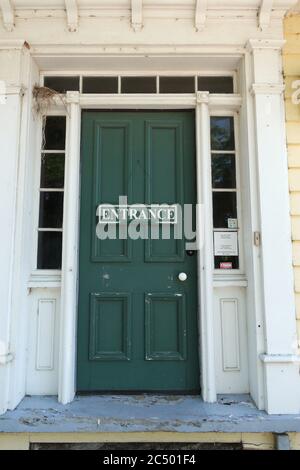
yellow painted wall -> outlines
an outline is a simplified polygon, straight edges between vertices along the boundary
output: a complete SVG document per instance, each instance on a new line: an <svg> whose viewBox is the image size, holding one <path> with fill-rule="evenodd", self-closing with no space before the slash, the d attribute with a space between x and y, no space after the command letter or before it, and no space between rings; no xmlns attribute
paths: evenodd
<svg viewBox="0 0 300 470"><path fill-rule="evenodd" d="M80 433L62 434L50 433L46 434L42 433L27 433L13 434L0 433L0 451L5 450L29 450L31 443L104 443L127 442L130 450L130 443L157 442L178 443L182 442L199 443L242 443L244 450L272 450L276 448L274 433L189 433L158 432L140 433ZM291 450L300 450L300 433L288 433Z"/></svg>
<svg viewBox="0 0 300 470"><path fill-rule="evenodd" d="M287 132L289 179L291 206L292 229L293 247L293 259L295 278L296 312L297 318L298 344L300 347L300 105L293 104L291 98L294 91L291 84L296 80L300 80L300 13L286 17L285 22L285 34L286 44L284 48L283 55L284 72L286 88L285 93Z"/></svg>

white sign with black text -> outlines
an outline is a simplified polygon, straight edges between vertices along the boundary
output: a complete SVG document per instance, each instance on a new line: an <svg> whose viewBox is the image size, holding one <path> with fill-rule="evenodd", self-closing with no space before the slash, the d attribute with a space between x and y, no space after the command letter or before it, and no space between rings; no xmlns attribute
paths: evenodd
<svg viewBox="0 0 300 470"><path fill-rule="evenodd" d="M214 256L238 256L238 236L237 232L224 232L214 231Z"/></svg>

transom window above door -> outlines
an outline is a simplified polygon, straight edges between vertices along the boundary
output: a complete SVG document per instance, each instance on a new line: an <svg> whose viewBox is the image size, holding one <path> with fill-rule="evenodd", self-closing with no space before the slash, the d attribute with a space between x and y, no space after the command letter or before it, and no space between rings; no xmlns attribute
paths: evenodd
<svg viewBox="0 0 300 470"><path fill-rule="evenodd" d="M214 94L233 94L235 91L234 77L232 75L216 76L200 76L196 75L182 76L158 76L151 75L147 76L44 76L44 85L62 94L68 91L79 91L86 94L171 94L175 93L184 94L194 93L198 91L207 91Z"/></svg>

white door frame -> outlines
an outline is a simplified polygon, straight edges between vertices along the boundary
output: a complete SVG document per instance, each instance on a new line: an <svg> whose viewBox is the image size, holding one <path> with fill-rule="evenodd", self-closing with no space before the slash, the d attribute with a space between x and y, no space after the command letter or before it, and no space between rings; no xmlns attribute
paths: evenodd
<svg viewBox="0 0 300 470"><path fill-rule="evenodd" d="M208 253L211 248L211 226L210 195L208 191L210 153L209 148L208 124L209 110L240 111L240 120L245 172L243 181L247 187L243 194L248 214L244 234L244 244L247 255L246 270L247 279L239 279L232 275L219 277L217 284L229 287L248 280L247 295L247 319L249 346L249 366L250 392L258 407L272 413L300 413L300 387L293 282L291 247L291 225L289 215L288 184L281 66L282 62L281 53L283 42L275 39L251 40L246 47L225 47L215 46L211 49L193 50L194 57L235 57L235 68L239 68L240 90L243 96L197 94L187 95L81 95L77 93L68 93L66 99L68 109L67 158L66 184L62 281L62 298L59 358L59 401L69 403L75 395L76 333L78 266L80 127L81 109L125 108L158 109L195 109L197 118L197 149L198 199L204 206L201 227L204 236L208 233L207 246L201 250L199 261L199 317L200 321L202 394L205 401L216 400L214 349L211 341L214 334L212 322L212 268ZM12 385L10 406L14 407L24 395L25 388L22 384L14 386L23 376L24 368L19 359L3 366L10 376L7 380ZM57 272L51 276L36 272L34 282L27 283L30 288L41 284L36 277L41 276L42 287L52 287L58 283ZM11 329L10 338L24 337L24 332L20 330L20 322L16 320ZM27 137L18 159L32 152L31 140ZM22 133L28 131L28 120L25 115L21 122ZM261 245L254 245L254 232L261 233ZM279 256L280 268L274 269L274 253ZM274 188L279 188L276 197L276 206L272 205ZM22 202L21 212L27 215L26 201ZM163 56L168 67L169 48ZM25 178L18 190L20 195L24 189ZM28 60L34 61L35 55L28 52ZM11 145L8 133L4 138L4 142ZM2 410L8 406L6 397L3 401ZM31 122L30 132L35 134L35 127ZM190 46L185 46L186 55L190 54ZM16 319L21 312L15 308ZM62 104L58 99L56 110ZM28 91L32 88L29 82Z"/></svg>
<svg viewBox="0 0 300 470"><path fill-rule="evenodd" d="M85 95L77 92L68 92L66 100L68 107L68 128L67 137L65 195L64 208L64 232L62 270L60 338L59 365L59 389L58 398L61 403L66 404L72 401L76 392L76 344L77 340L76 327L77 315L79 232L79 218L80 180L79 176L80 160L81 109L138 109L196 109L196 119L197 202L199 208L197 220L201 243L198 253L198 294L199 302L198 315L201 341L199 347L200 354L202 397L207 402L216 402L216 394L214 354L213 309L213 258L212 235L212 208L210 183L211 179L210 154L210 110L216 107L235 111L240 108L242 101L239 95L231 96L222 95L213 97L206 92L186 95Z"/></svg>

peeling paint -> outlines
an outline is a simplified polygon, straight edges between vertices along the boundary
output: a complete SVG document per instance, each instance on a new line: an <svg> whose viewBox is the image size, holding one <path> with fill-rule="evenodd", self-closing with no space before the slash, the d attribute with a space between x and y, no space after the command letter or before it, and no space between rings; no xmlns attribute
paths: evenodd
<svg viewBox="0 0 300 470"><path fill-rule="evenodd" d="M207 432L231 433L244 432L273 432L277 433L294 432L300 432L300 415L291 415L271 416L255 407L249 396L245 395L220 396L218 402L212 404L204 403L199 396L163 395L154 395L142 394L140 395L86 396L79 396L69 405L59 404L54 397L26 397L15 411L9 411L0 417L0 429L2 433L25 432L36 433L47 432L52 433L125 432L180 432L184 433Z"/></svg>

